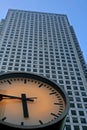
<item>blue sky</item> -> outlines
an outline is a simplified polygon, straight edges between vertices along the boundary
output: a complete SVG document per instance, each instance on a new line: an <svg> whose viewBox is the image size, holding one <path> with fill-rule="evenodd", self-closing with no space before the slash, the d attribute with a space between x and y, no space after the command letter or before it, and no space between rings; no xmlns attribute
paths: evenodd
<svg viewBox="0 0 87 130"><path fill-rule="evenodd" d="M73 26L78 40L82 51L86 62L87 64L87 25L86 27L87 21L87 0L0 0L0 19L5 18L7 12L9 8L14 9L18 9L34 11L45 12L61 14L66 14L68 18L71 25Z"/></svg>

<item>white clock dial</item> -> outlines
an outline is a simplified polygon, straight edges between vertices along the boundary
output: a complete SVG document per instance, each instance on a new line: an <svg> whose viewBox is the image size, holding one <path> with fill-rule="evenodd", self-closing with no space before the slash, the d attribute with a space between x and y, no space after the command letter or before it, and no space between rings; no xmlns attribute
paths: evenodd
<svg viewBox="0 0 87 130"><path fill-rule="evenodd" d="M14 127L17 126L21 128L29 128L40 127L56 122L65 111L66 107L66 102L63 95L62 91L56 87L52 86L55 84L51 84L45 81L38 78L39 77L35 78L20 76L16 77L12 76L14 77L8 77L0 80L0 120L3 122L12 126L13 125Z"/></svg>

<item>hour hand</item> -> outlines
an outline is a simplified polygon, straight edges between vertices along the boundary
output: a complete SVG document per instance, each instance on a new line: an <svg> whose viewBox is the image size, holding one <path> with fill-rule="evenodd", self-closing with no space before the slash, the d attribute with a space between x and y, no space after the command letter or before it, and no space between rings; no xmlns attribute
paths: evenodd
<svg viewBox="0 0 87 130"><path fill-rule="evenodd" d="M7 98L14 99L22 99L20 97L8 95L2 94L0 94L0 100Z"/></svg>
<svg viewBox="0 0 87 130"><path fill-rule="evenodd" d="M2 94L0 94L0 101L3 99L7 98L12 99L17 99L22 100L22 98L20 97L8 95ZM32 101L33 102L36 97L29 97L31 98L26 98L27 101Z"/></svg>

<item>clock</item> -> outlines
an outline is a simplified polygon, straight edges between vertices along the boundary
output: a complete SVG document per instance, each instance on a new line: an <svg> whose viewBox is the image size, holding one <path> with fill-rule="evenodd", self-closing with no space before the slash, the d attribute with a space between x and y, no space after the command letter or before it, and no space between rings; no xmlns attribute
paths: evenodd
<svg viewBox="0 0 87 130"><path fill-rule="evenodd" d="M7 128L15 130L16 129L20 129L27 130L25 129L32 130L43 130L48 128L62 130L64 127L64 122L68 113L69 107L69 102L68 97L64 89L61 88L59 84L57 84L51 80L42 76L36 74L23 72L9 72L1 75L0 76L0 128Z"/></svg>

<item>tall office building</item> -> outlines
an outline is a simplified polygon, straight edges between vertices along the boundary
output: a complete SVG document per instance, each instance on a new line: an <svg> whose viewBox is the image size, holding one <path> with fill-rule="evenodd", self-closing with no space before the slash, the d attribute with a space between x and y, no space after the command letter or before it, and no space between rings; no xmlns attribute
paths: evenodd
<svg viewBox="0 0 87 130"><path fill-rule="evenodd" d="M8 11L5 19L1 20L0 25L0 73L2 73L10 71L17 71L32 72L41 75L45 76L60 84L61 87L64 88L68 95L70 103L70 107L65 124L65 126L64 130L87 130L87 67L81 50L77 39L73 28L70 24L66 15L60 14L46 13L40 12L36 12L20 10L9 9Z"/></svg>

